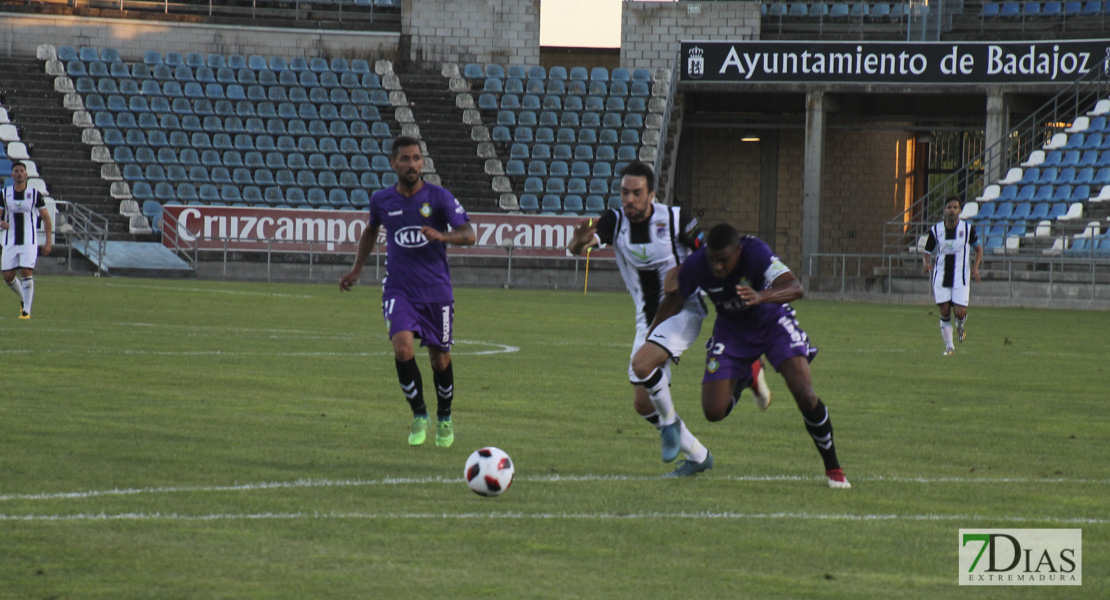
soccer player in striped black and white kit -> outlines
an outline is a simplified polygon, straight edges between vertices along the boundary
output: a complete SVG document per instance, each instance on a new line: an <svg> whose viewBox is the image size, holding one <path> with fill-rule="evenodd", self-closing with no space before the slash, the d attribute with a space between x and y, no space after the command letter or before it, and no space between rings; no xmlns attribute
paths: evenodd
<svg viewBox="0 0 1110 600"><path fill-rule="evenodd" d="M0 243L3 247L1 271L5 282L20 299L21 307L19 319L30 319L34 295L34 285L33 274L38 254L37 226L41 219L44 231L43 256L51 253L52 221L44 199L38 190L27 186L27 171L24 163L13 162L12 171L13 186L5 187L3 191L3 204L0 208ZM20 282L15 282L16 269L20 269Z"/></svg>
<svg viewBox="0 0 1110 600"><path fill-rule="evenodd" d="M940 313L940 328L945 347L944 356L954 354L952 312L956 319L956 340L962 343L965 337L965 324L970 294L970 281L980 282L979 268L983 255L983 248L979 242L975 227L959 218L962 211L961 200L954 195L945 201L944 220L934 225L930 230L923 255L925 273L931 273L934 297ZM974 259L969 258L973 248L975 252Z"/></svg>
<svg viewBox="0 0 1110 600"><path fill-rule="evenodd" d="M604 244L613 245L619 270L636 306L636 331L628 373L634 387L634 406L639 414L660 430L662 441L662 460L672 462L681 450L688 456L669 476L690 476L713 467L712 455L689 430L676 413L670 391L670 362L675 361L697 339L707 309L697 296L687 299L680 312L653 330L649 327L667 287L675 285L676 268L699 244L698 221L681 209L655 202L655 178L651 167L639 161L629 164L621 173L621 210L609 209L599 220L584 219L576 229L568 247L572 254L579 255L586 249ZM746 382L752 387L759 408L766 408L770 401L770 391L762 377L759 360L753 364L754 378Z"/></svg>

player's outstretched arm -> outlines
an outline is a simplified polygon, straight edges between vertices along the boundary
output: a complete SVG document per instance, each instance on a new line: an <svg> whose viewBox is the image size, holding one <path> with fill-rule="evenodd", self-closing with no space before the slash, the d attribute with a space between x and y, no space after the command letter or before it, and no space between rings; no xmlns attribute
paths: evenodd
<svg viewBox="0 0 1110 600"><path fill-rule="evenodd" d="M473 245L476 241L476 233L470 223L466 223L447 232L442 232L429 226L423 226L420 231L429 241L445 243L455 245Z"/></svg>
<svg viewBox="0 0 1110 600"><path fill-rule="evenodd" d="M805 291L803 286L792 273L786 272L776 277L769 289L757 291L750 287L737 285L737 294L748 307L763 303L785 304L803 298Z"/></svg>
<svg viewBox="0 0 1110 600"><path fill-rule="evenodd" d="M571 238L568 244L567 250L574 255L579 255L586 249L597 245L595 236L597 228L593 218L581 219L578 226L574 228Z"/></svg>
<svg viewBox="0 0 1110 600"><path fill-rule="evenodd" d="M340 291L350 291L352 287L357 281L365 263L375 246L380 226L372 226L365 229L360 237L355 260L349 272L341 277L339 284Z"/></svg>

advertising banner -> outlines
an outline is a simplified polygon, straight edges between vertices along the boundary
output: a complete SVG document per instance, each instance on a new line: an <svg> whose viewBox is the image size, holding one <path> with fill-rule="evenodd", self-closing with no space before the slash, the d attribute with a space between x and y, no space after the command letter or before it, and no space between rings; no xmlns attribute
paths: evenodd
<svg viewBox="0 0 1110 600"><path fill-rule="evenodd" d="M202 250L297 252L315 252L356 253L359 238L367 226L367 212L352 211L308 210L170 205L162 208L169 216L163 231L163 244L171 248L176 246L191 247L195 244ZM566 246L574 229L583 217L481 213L469 213L477 238L475 246L448 246L448 252L453 255L486 256L505 256L509 245L521 256L538 257L567 257ZM612 257L612 251L608 249L591 253L594 257ZM378 247L385 244L385 231L379 231Z"/></svg>
<svg viewBox="0 0 1110 600"><path fill-rule="evenodd" d="M692 82L920 84L971 84L1070 83L1098 68L1110 73L1110 40L1083 40L1019 42L815 42L742 41L736 42L686 41L681 44L681 81Z"/></svg>

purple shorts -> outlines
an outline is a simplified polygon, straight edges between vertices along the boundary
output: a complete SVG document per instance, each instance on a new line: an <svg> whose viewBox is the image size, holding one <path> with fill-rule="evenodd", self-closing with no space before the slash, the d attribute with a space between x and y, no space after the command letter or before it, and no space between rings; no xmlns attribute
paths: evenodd
<svg viewBox="0 0 1110 600"><path fill-rule="evenodd" d="M751 378L751 364L764 354L776 370L787 359L802 355L811 363L819 349L810 345L807 335L792 316L781 316L779 320L759 331L745 331L739 334L723 328L715 328L713 335L706 344L707 352L703 383L722 379L741 381Z"/></svg>
<svg viewBox="0 0 1110 600"><path fill-rule="evenodd" d="M383 296L382 303L382 311L391 339L397 333L403 331L412 331L415 337L421 339L421 347L434 346L447 353L453 341L453 302L437 303L412 303L405 297L399 295Z"/></svg>

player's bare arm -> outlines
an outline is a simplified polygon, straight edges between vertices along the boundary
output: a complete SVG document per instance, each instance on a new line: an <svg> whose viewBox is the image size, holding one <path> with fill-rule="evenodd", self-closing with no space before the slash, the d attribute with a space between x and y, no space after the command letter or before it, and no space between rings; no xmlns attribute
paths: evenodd
<svg viewBox="0 0 1110 600"><path fill-rule="evenodd" d="M656 314L648 330L648 335L660 324L681 311L685 301L681 294L677 290L665 293L657 309Z"/></svg>
<svg viewBox="0 0 1110 600"><path fill-rule="evenodd" d="M979 283L981 280L979 268L983 257L983 248L981 244L976 249L976 255L971 270L971 276L974 282Z"/></svg>
<svg viewBox="0 0 1110 600"><path fill-rule="evenodd" d="M776 277L769 289L757 291L750 287L737 285L737 294L747 306L751 306L763 303L785 304L803 298L805 292L804 288L792 273L787 272Z"/></svg>
<svg viewBox="0 0 1110 600"><path fill-rule="evenodd" d="M442 232L429 226L424 226L420 229L422 233L429 241L440 242L455 245L473 245L476 241L476 233L470 223L466 223L447 232Z"/></svg>
<svg viewBox="0 0 1110 600"><path fill-rule="evenodd" d="M596 220L588 218L581 220L578 226L574 228L567 250L574 255L580 255L586 248L595 246L597 245L595 236L597 231Z"/></svg>
<svg viewBox="0 0 1110 600"><path fill-rule="evenodd" d="M42 254L45 256L50 254L52 250L52 246L51 239L53 231L52 219L51 218L48 210L44 208L39 210L44 229L45 239L42 250Z"/></svg>
<svg viewBox="0 0 1110 600"><path fill-rule="evenodd" d="M372 226L365 229L360 237L355 260L350 271L342 277L339 282L340 291L350 291L353 285L358 279L362 269L366 261L373 250L377 239L380 226Z"/></svg>
<svg viewBox="0 0 1110 600"><path fill-rule="evenodd" d="M678 281L678 274L680 270L680 265L676 265L667 271L664 276L663 291L664 294L674 292L678 292L679 288Z"/></svg>
<svg viewBox="0 0 1110 600"><path fill-rule="evenodd" d="M927 274L931 273L932 268L932 264L931 255L929 252L924 252L923 255L924 268L924 272Z"/></svg>

